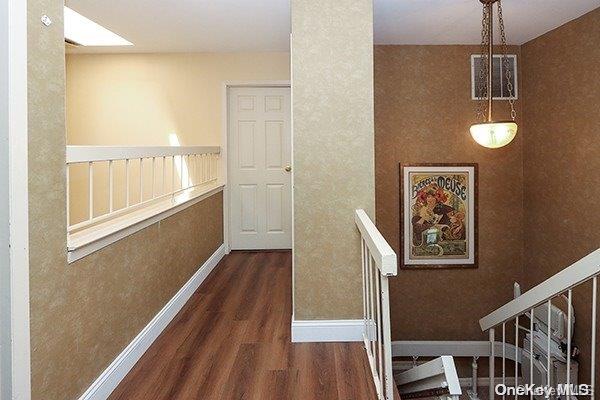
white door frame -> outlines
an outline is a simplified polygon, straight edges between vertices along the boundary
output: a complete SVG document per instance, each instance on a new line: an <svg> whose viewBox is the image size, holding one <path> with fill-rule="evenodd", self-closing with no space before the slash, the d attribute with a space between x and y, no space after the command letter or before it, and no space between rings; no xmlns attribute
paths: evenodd
<svg viewBox="0 0 600 400"><path fill-rule="evenodd" d="M10 399L29 400L31 396L29 304L28 172L27 79L27 1L19 0L9 0L3 3L0 15L3 25L9 29L0 33L6 44L1 50L0 58L2 78L0 86L7 86L8 90L0 91L2 97L0 115L0 131L5 131L0 136L4 149L9 149L0 156L6 158L3 168L8 164L8 173L3 171L1 181L7 180L8 196L0 196L2 207L8 206L8 243L10 247L8 253L8 263L4 260L0 260L0 279L8 279L8 284L2 286L2 301L7 300L10 304L0 312L0 325L6 330L1 333L2 344L0 357L2 362L0 396L6 396ZM6 237L3 237L1 245L6 246Z"/></svg>
<svg viewBox="0 0 600 400"><path fill-rule="evenodd" d="M221 157L221 177L224 181L223 202L223 231L224 241L227 253L231 252L230 239L230 221L229 210L230 204L229 179L228 164L229 166L229 89L237 87L257 87L261 88L276 87L286 87L291 88L291 80L257 80L255 81L225 81L222 85L222 127L221 146L222 150ZM293 173L291 185L292 189L291 199L292 221L292 250L293 246L294 219L293 216ZM291 139L291 164L293 167L293 137L290 131Z"/></svg>

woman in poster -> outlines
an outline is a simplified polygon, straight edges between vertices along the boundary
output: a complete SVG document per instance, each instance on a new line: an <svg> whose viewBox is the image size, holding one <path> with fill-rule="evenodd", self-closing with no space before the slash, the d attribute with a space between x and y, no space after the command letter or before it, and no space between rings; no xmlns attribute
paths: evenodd
<svg viewBox="0 0 600 400"><path fill-rule="evenodd" d="M413 215L412 219L413 231L413 246L421 246L423 241L423 232L435 227L439 228L442 236L436 239L432 239L433 243L428 239L426 244L435 244L440 240L464 240L465 236L464 221L464 213L447 204L448 196L437 184L433 183L418 191L416 202L413 207Z"/></svg>

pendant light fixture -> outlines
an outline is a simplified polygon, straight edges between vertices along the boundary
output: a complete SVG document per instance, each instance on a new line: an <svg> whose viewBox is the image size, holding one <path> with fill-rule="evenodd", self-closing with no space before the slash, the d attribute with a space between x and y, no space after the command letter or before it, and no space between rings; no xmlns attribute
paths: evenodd
<svg viewBox="0 0 600 400"><path fill-rule="evenodd" d="M472 125L470 131L473 138L478 144L488 148L497 148L502 147L510 143L516 135L518 127L515 121L516 115L514 107L513 87L507 54L507 47L502 10L501 0L479 0L483 5L481 56L481 66L478 79L478 85L480 97L486 100L478 102L477 117L482 121ZM511 113L511 120L493 120L493 41L494 32L493 25L493 11L494 3L497 3L504 65L506 72L506 77Z"/></svg>

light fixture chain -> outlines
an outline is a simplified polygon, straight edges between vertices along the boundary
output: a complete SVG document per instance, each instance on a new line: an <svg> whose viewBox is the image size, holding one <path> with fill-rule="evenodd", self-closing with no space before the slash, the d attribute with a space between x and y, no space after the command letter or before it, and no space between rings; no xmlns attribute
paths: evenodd
<svg viewBox="0 0 600 400"><path fill-rule="evenodd" d="M516 118L516 113L514 105L514 96L513 91L512 76L510 68L510 63L507 55L508 51L507 46L507 42L504 24L502 8L501 0L497 0L498 8L498 14L500 31L504 65L506 71L507 87L509 96L508 100L511 110L511 119L514 121Z"/></svg>
<svg viewBox="0 0 600 400"><path fill-rule="evenodd" d="M483 7L482 26L482 32L481 53L479 75L477 85L477 94L479 97L476 110L476 118L482 121L485 121L487 112L486 105L487 104L486 99L488 95L487 90L487 74L489 73L488 69L487 54L486 48L489 43L488 29L490 16L487 7Z"/></svg>

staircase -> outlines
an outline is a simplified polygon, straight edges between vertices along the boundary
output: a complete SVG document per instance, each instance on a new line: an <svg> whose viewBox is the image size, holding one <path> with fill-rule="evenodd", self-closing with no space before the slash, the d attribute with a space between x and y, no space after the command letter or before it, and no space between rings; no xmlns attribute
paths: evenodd
<svg viewBox="0 0 600 400"><path fill-rule="evenodd" d="M397 256L363 209L355 211L355 222L361 237L363 296L364 341L378 400L384 400L435 397L457 400L462 394L461 386L470 388L467 393L472 400L479 399L478 386L488 385L488 399L496 398L495 385L501 383L507 386L515 386L525 383L554 387L577 384L577 366L573 359L573 289L590 282L592 293L586 300L591 310L588 359L590 363L589 389L593 400L596 374L596 328L597 278L600 273L600 248L523 294L515 291L515 298L479 320L483 332L488 332L489 341L391 341L390 322L389 287L388 278L397 275ZM453 357L472 357L472 377L458 378ZM412 357L414 362L408 369L394 374L392 357ZM484 378L478 376L478 358L487 358L490 375ZM562 298L567 303L565 312L553 303ZM508 324L514 324L512 344L507 334ZM501 359L501 376L496 376L496 358ZM438 357L424 363L416 362L419 357ZM514 371L507 371L507 359L514 365ZM568 393L561 398L576 399ZM531 392L527 397L540 399Z"/></svg>

